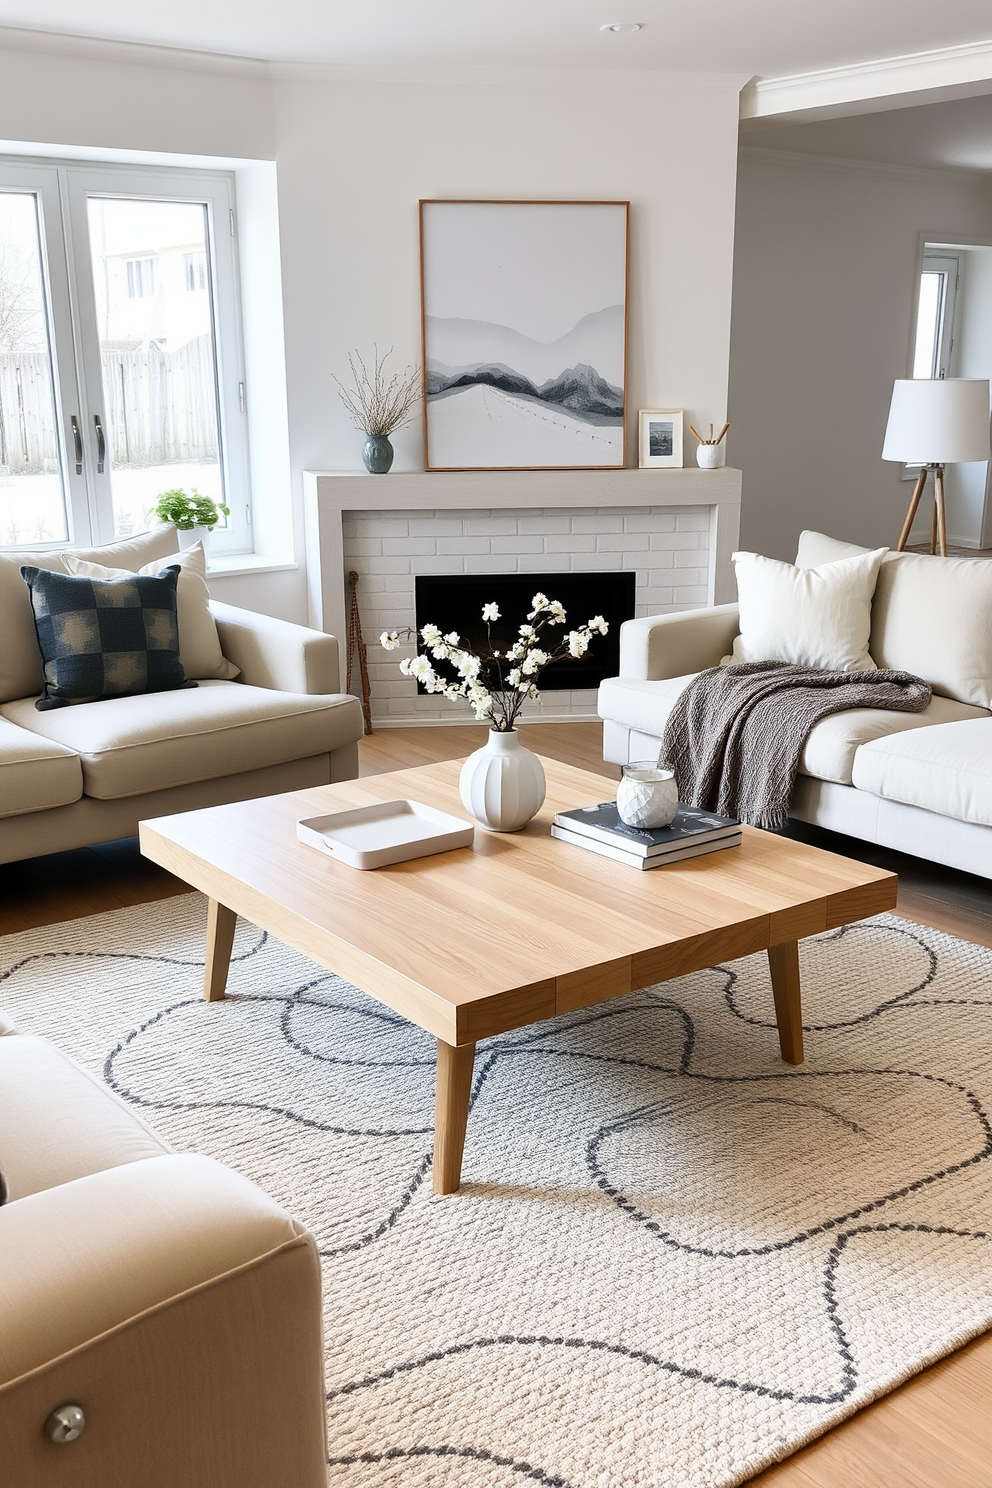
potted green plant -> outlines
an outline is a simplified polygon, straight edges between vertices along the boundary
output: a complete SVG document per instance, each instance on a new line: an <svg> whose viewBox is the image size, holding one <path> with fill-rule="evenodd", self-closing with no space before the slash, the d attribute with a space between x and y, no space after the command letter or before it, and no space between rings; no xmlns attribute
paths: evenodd
<svg viewBox="0 0 992 1488"><path fill-rule="evenodd" d="M204 540L222 518L230 515L230 507L218 503L192 487L189 493L180 488L171 489L160 494L153 509L153 514L161 522L174 525L178 532L180 550L185 550L199 540Z"/></svg>

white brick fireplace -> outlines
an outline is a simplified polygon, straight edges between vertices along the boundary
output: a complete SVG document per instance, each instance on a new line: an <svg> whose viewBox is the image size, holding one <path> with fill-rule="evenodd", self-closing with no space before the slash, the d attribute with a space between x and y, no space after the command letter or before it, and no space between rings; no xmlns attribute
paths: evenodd
<svg viewBox="0 0 992 1488"><path fill-rule="evenodd" d="M342 687L347 633L346 576L353 568L359 575L359 602L368 655L374 726L472 722L467 708L433 696L417 696L416 683L399 675L397 659L406 652L383 653L377 642L381 630L415 624L414 589L416 575L635 571L637 616L720 603L733 597L731 556L739 533L740 471L739 470L483 472L377 476L311 472L305 475L310 622L337 635L342 644ZM525 711L529 721L595 718L595 689L547 692ZM576 624L589 617L570 613Z"/></svg>

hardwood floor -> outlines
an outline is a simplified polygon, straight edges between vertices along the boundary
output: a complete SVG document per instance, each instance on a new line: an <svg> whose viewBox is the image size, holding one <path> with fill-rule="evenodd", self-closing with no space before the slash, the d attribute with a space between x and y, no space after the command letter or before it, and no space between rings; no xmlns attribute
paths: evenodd
<svg viewBox="0 0 992 1488"><path fill-rule="evenodd" d="M933 1366L777 1466L751 1480L751 1488L992 1488L992 1336L990 1332ZM186 886L139 856L135 839L0 867L0 928L7 933L186 892ZM992 895L988 881L797 824L792 834L843 854L890 868L900 874L899 913L919 923L992 947ZM362 742L362 775L463 756L484 743L486 729L474 727L386 729ZM600 727L594 724L541 724L520 731L527 747L616 781L618 771L602 762Z"/></svg>

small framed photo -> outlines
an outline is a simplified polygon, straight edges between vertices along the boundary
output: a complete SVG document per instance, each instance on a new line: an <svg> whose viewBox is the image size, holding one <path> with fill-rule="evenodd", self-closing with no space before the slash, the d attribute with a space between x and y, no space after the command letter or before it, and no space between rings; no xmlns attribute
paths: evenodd
<svg viewBox="0 0 992 1488"><path fill-rule="evenodd" d="M639 468L681 468L683 464L683 410L639 410Z"/></svg>

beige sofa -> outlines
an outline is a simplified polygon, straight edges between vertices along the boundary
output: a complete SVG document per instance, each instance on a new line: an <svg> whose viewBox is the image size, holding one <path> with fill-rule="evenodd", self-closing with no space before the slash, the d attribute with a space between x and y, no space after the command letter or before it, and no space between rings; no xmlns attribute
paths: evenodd
<svg viewBox="0 0 992 1488"><path fill-rule="evenodd" d="M15 1488L326 1488L319 1258L309 1233L248 1180L204 1156L176 1154L129 1108L44 1039L19 1035L0 1017L0 1152L10 1197L0 1208L0 1481ZM53 1440L55 1410L80 1406L84 1427L75 1440Z"/></svg>
<svg viewBox="0 0 992 1488"><path fill-rule="evenodd" d="M0 553L0 863L135 834L140 819L352 778L358 773L357 742L364 730L360 702L338 690L338 649L335 637L219 603L211 604L224 657L241 673L234 680L203 676L194 689L126 697L41 712L33 705L42 688L42 673L27 589L20 575L20 563L62 568L61 553ZM165 528L103 549L71 550L79 557L130 571L176 553L175 529Z"/></svg>
<svg viewBox="0 0 992 1488"><path fill-rule="evenodd" d="M819 723L808 738L790 808L793 818L992 878L992 561L891 553L883 560L873 600L870 653L878 665L915 672L931 684L934 695L925 713L911 714L865 709L835 715ZM738 606L732 605L633 620L622 627L620 676L605 680L599 691L599 712L604 721L604 757L615 764L658 756L667 717L679 693L699 671L718 664L730 651L738 629ZM804 531L796 562L810 568L869 550Z"/></svg>

